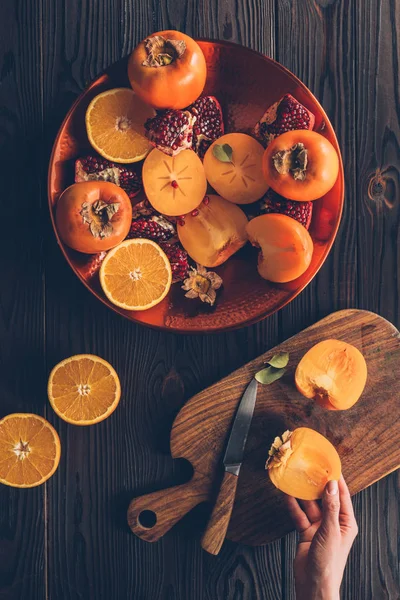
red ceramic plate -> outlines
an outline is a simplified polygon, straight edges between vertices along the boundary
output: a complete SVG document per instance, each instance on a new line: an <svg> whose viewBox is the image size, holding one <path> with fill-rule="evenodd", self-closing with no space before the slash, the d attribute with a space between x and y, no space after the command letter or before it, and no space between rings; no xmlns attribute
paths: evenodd
<svg viewBox="0 0 400 600"><path fill-rule="evenodd" d="M61 242L54 224L54 208L61 192L74 181L74 159L91 151L84 125L85 111L92 98L104 90L129 85L127 77L127 58L112 66L81 94L67 115L57 135L50 161L48 183L49 206L54 229L59 245L71 267L89 290L108 306L128 319L161 329L179 332L208 332L229 330L254 323L270 315L287 304L303 290L322 266L334 241L341 218L344 194L344 176L341 158L339 177L333 189L323 198L315 202L310 232L314 242L314 251L311 265L303 276L288 284L272 284L258 277L256 251L247 246L216 270L223 277L224 287L219 291L216 305L212 308L184 298L184 294L179 284L175 284L163 302L148 311L129 312L112 305L102 293L97 275L90 277L87 268L90 257L72 251ZM266 56L238 45L224 42L199 41L208 65L208 75L205 93L215 95L222 104L227 131L250 132L267 107L286 93L291 93L316 115L315 129L324 133L341 155L333 128L320 104L306 86L284 67Z"/></svg>

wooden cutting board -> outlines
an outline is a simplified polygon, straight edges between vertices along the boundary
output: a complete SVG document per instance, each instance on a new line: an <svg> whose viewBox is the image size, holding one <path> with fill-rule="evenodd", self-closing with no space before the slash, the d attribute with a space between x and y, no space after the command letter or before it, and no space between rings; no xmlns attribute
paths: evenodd
<svg viewBox="0 0 400 600"><path fill-rule="evenodd" d="M171 436L171 453L174 458L185 458L193 465L193 478L185 484L133 499L128 510L128 522L133 532L144 540L156 541L190 510L201 502L215 500L222 476L222 458L227 438L238 403L250 379L274 353L287 350L290 354L289 367L283 378L269 386L259 385L256 406L238 484L237 494L227 537L250 545L261 545L277 539L291 531L293 527L282 501L282 495L270 482L264 467L269 448L275 436L288 429L305 426L315 429L324 435L335 445L341 458L343 473L353 495L400 467L400 376L400 334L394 326L376 314L359 310L344 310L332 314L319 322L274 348L195 396L182 408L173 425ZM356 346L364 354L368 369L368 379L363 395L356 405L347 411L327 411L299 394L294 385L294 372L297 364L306 351L316 343L329 338L343 340Z"/></svg>

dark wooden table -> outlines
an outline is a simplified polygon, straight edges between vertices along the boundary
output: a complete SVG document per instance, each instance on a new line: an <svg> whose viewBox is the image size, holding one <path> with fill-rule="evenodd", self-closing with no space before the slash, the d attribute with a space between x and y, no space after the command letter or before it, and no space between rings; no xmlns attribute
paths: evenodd
<svg viewBox="0 0 400 600"><path fill-rule="evenodd" d="M1 415L29 410L46 416L59 430L63 451L58 473L46 484L33 490L0 489L0 600L239 600L294 599L292 565L296 540L294 534L268 546L254 549L227 542L217 559L203 553L198 542L207 512L200 507L157 544L150 545L137 539L127 528L125 514L129 500L136 494L184 481L190 476L186 464L174 464L168 454L168 435L172 419L188 397L279 342L335 310L352 306L375 311L400 326L399 145L399 56L400 8L396 0L85 0L2 0L0 19L0 152L1 162L0 377ZM346 200L343 220L334 248L318 276L290 306L260 324L228 334L201 336L176 336L136 326L109 311L89 294L70 270L56 245L47 213L46 172L51 143L64 114L85 85L111 63L128 54L147 33L165 28L178 28L193 36L230 40L264 52L289 68L311 88L328 112L341 144L346 174ZM353 498L360 530L348 564L343 585L343 598L350 600L396 600L400 599L398 549L399 533L399 475L395 473ZM63 357L82 352L97 353L111 362L120 374L124 392L119 408L109 420L90 428L68 426L54 415L46 399L46 382L50 368Z"/></svg>

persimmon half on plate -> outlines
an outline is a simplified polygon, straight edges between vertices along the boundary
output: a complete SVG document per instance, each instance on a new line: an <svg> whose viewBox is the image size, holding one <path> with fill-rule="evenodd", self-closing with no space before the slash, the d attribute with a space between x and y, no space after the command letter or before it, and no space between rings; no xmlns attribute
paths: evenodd
<svg viewBox="0 0 400 600"><path fill-rule="evenodd" d="M156 40L156 45L140 46L142 56L135 55L128 71L128 57L111 66L81 94L67 115L56 137L49 167L49 205L56 235L67 261L89 290L110 308L129 319L160 329L178 332L206 332L230 330L257 322L285 306L303 290L322 266L334 241L342 213L344 193L344 179L339 147L332 125L319 102L302 82L277 62L248 48L226 42L197 41L186 46L187 55L181 53L183 46ZM180 55L197 61L199 49L203 53L208 74L204 85L200 56L196 77L186 90L179 89L181 100L175 107L184 112L190 109L197 119L192 129L198 145L202 144L206 123L199 120L198 108L191 104L196 98L185 97L186 91L204 95L209 99L201 109L221 106L224 124L219 130L227 135L235 133L250 135L256 140L249 152L259 162L260 146L276 138L271 121L280 110L291 110L295 98L301 106L296 118L303 127L322 135L332 146L338 157L338 174L333 186L323 197L313 202L311 222L308 233L313 245L311 262L307 253L295 264L292 273L299 273L295 280L273 283L262 278L257 268L258 251L246 242L242 248L235 230L233 246L225 248L210 239L208 262L223 281L213 307L205 306L196 300L188 300L179 283L172 285L166 295L148 310L126 310L124 301L113 303L101 287L98 272L93 276L93 264L98 268L104 256L98 253L91 256L78 253L64 244L56 227L54 211L61 193L74 182L71 175L75 161L79 159L87 168L93 161L83 159L93 153L86 130L85 115L93 99L106 91L124 88L131 90L131 77L137 95L151 88L150 79L155 74L144 69L164 69L166 106L170 106L174 97L173 76L182 77L174 69L173 64L183 68ZM200 206L205 183L203 173L192 187L184 172L179 173L180 181L173 179L169 182L172 157L166 155L167 166L161 164L158 176L168 178L157 183L167 182L165 197L158 196L157 187L145 181L150 198L161 212L159 201L178 222L175 228L180 230L188 251L195 257L202 254L187 239L179 220L186 212L189 229L206 236L204 228L208 221L215 223ZM215 188L209 187L212 211L212 195L229 194L225 201L238 202L236 214L247 213L254 204L244 204L257 199L268 187L267 183L253 181L252 164L236 143L236 138L228 138L233 164L216 164L212 154L204 174L214 181ZM242 197L230 193L229 182L233 175L244 178ZM143 162L139 161L116 169L126 182L132 176L132 168L140 167ZM151 145L168 144L170 138L152 130ZM153 89L154 96L145 99L159 110L163 102ZM142 65L148 58L168 62L158 67ZM159 150L153 150L144 159L153 170L152 157L156 158ZM161 119L150 119L150 127L162 127ZM159 32L167 42L175 35L170 32ZM202 220L198 227L194 220L197 209ZM232 227L236 222L241 232L240 218L234 217ZM176 155L178 165L185 150ZM309 246L308 236L304 234L301 239ZM187 141L188 134L181 130L180 134ZM146 146L142 152L145 156L151 148ZM105 151L104 155L113 156L114 152ZM220 265L221 256L228 258ZM143 77L148 76L146 83L138 77ZM179 200L184 208L180 213ZM90 171L83 176L90 178Z"/></svg>

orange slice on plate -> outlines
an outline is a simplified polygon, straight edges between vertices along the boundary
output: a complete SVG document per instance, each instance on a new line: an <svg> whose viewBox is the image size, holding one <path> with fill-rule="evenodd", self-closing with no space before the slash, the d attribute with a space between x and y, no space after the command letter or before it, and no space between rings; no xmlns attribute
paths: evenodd
<svg viewBox="0 0 400 600"><path fill-rule="evenodd" d="M124 241L108 253L100 268L100 283L107 298L115 305L128 310L136 311L149 309L162 301L170 289L172 281L172 272L170 263L165 253L156 243L150 240L138 238Z"/></svg>
<svg viewBox="0 0 400 600"><path fill-rule="evenodd" d="M116 408L119 402L121 394L120 382L117 374L113 367L106 361L98 356L87 354L73 356L62 361L53 368L48 381L48 396L51 406L59 417L69 423L77 425L91 425L106 419Z"/></svg>
<svg viewBox="0 0 400 600"><path fill-rule="evenodd" d="M132 163L144 159L152 147L145 136L144 124L148 118L154 117L155 113L154 109L143 102L130 88L118 88L108 90L96 96L88 106L85 119L88 138L94 149L102 156L111 161L121 163Z"/></svg>
<svg viewBox="0 0 400 600"><path fill-rule="evenodd" d="M58 467L61 451L60 439L55 429L47 420L40 416L28 413L15 413L7 416L0 420L0 482L13 487L28 488L37 486L43 483L51 477Z"/></svg>

